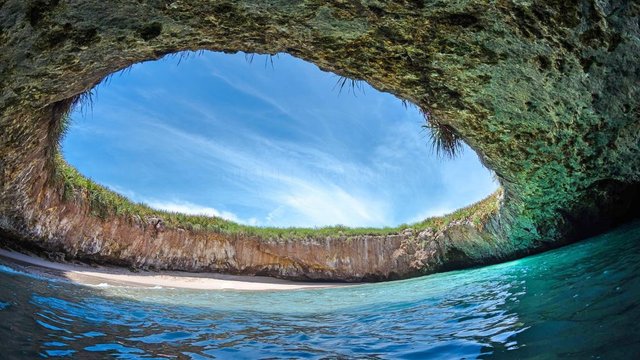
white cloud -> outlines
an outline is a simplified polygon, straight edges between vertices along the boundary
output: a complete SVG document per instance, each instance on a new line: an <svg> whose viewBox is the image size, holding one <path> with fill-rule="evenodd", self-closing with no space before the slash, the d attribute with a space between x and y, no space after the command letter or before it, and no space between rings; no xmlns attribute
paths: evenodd
<svg viewBox="0 0 640 360"><path fill-rule="evenodd" d="M258 221L256 218L242 219L232 212L226 211L221 211L212 207L204 206L192 203L187 201L175 200L170 201L154 199L148 199L129 189L128 189L110 184L105 184L106 187L136 202L143 203L155 209L194 215L202 215L222 218L228 220L244 224L253 225L257 225Z"/></svg>
<svg viewBox="0 0 640 360"><path fill-rule="evenodd" d="M147 201L146 204L153 208L167 211L176 212L194 215L202 215L218 217L234 221L239 221L238 217L231 212L221 211L211 207L202 206L188 202L178 201L180 202L156 201Z"/></svg>
<svg viewBox="0 0 640 360"><path fill-rule="evenodd" d="M244 189L251 195L242 200L266 207L272 206L272 210L262 218L242 219L233 213L185 201L148 199L133 196L136 200L144 202L155 208L184 213L221 217L233 221L251 225L296 226L340 225L353 226L383 226L392 225L394 220L391 213L388 189L377 189L374 169L359 164L343 161L319 150L292 143L275 142L267 139L258 146L238 148L164 124L143 120L145 132L155 129L149 139L183 151L180 157L185 159L197 159L199 166L211 166L224 169L235 181L234 185ZM431 216L441 215L453 211L448 207L438 207L419 214L410 222L416 222ZM352 183L360 186L358 195L337 184ZM116 189L125 194L125 189ZM264 189L256 193L255 188Z"/></svg>
<svg viewBox="0 0 640 360"><path fill-rule="evenodd" d="M261 91L257 90L255 86L246 83L237 77L232 79L224 75L214 68L209 74L223 81L227 85L235 90L268 104L272 107L288 117L292 116L290 110L278 101Z"/></svg>
<svg viewBox="0 0 640 360"><path fill-rule="evenodd" d="M315 184L297 181L299 184L295 186L285 193L281 193L273 195L273 202L284 204L274 213L270 213L270 221L280 223L294 221L301 226L332 225L361 226L382 226L389 223L387 207L384 202L371 195L367 196L355 196L332 184L323 186Z"/></svg>
<svg viewBox="0 0 640 360"><path fill-rule="evenodd" d="M202 215L221 218L235 222L250 225L257 225L258 220L254 218L246 219L241 219L235 214L231 212L218 210L212 207L203 206L184 201L159 201L155 200L145 202L146 204L155 209L194 215Z"/></svg>
<svg viewBox="0 0 640 360"><path fill-rule="evenodd" d="M165 135L153 136L155 140L166 137L167 141L162 143L181 147L201 164L208 164L219 167L224 164L225 171L229 172L239 182L247 181L245 188L250 191L249 184L254 187L253 202L275 207L262 219L252 219L244 220L232 213L187 202L140 199L155 208L192 214L199 214L222 217L230 220L248 224L287 226L308 226L341 224L351 226L381 226L390 224L387 205L380 193L370 193L365 188L361 194L349 193L325 175L338 174L341 180L355 175L366 183L373 175L371 169L346 162L342 162L324 153L302 147L300 151L310 162L303 162L293 157L282 156L290 147L281 148L281 144L268 145L246 149L240 149L229 147L196 134L189 133L167 125L151 123L145 129L158 128ZM309 163L314 164L315 173L309 173ZM265 189L255 194L255 188Z"/></svg>

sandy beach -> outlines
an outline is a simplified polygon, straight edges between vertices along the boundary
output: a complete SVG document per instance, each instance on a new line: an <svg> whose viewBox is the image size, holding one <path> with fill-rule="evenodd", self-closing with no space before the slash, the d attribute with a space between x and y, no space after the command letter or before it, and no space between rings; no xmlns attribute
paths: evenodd
<svg viewBox="0 0 640 360"><path fill-rule="evenodd" d="M110 285L152 287L178 288L208 290L244 290L255 291L312 289L345 286L353 286L353 284L319 283L296 282L260 276L241 276L207 273L196 273L169 271L161 271L155 272L147 271L133 272L124 268L65 263L52 262L42 258L0 248L0 262L27 272L47 276L67 279L78 284L95 285L105 283Z"/></svg>

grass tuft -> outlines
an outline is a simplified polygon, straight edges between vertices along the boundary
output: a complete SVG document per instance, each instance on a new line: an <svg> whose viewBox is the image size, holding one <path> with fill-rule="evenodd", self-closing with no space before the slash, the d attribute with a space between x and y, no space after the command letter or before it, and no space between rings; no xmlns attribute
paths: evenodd
<svg viewBox="0 0 640 360"><path fill-rule="evenodd" d="M421 126L428 131L431 145L437 156L441 157L454 158L460 154L463 150L462 139L453 127L447 124L440 123L429 111L422 111L425 120L425 124Z"/></svg>
<svg viewBox="0 0 640 360"><path fill-rule="evenodd" d="M356 90L359 90L364 95L364 86L361 80L356 80L341 76L339 76L337 81L332 90L338 89L339 94L341 94L343 89L347 85L348 90L351 90L352 94L357 97Z"/></svg>

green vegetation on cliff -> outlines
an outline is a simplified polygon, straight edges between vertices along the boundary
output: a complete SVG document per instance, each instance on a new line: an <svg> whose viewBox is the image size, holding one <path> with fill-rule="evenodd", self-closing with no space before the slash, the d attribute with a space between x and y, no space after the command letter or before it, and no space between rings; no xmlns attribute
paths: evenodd
<svg viewBox="0 0 640 360"><path fill-rule="evenodd" d="M403 224L396 227L374 228L352 228L340 225L317 228L290 228L258 227L239 224L222 218L202 215L191 215L154 209L142 203L135 203L123 196L114 192L79 173L76 169L67 163L60 154L55 154L55 167L56 181L60 182L63 198L68 201L87 204L91 215L107 219L114 216L124 217L134 221L142 222L152 218L161 219L165 226L172 228L180 228L193 231L211 231L231 235L243 235L258 236L264 238L278 238L285 239L334 236L371 235L385 235L396 234L408 229L416 231L421 231L426 229L441 230L454 221L470 221L476 225L480 225L488 221L489 217L497 211L500 190L483 200L444 216L428 218L415 224Z"/></svg>

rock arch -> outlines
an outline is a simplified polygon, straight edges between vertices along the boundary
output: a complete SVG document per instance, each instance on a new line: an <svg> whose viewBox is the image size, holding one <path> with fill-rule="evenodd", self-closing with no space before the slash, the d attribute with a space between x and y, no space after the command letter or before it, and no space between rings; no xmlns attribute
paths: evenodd
<svg viewBox="0 0 640 360"><path fill-rule="evenodd" d="M412 276L451 268L494 262L554 247L601 231L638 215L640 172L640 4L631 0L528 0L284 1L192 1L0 0L0 231L4 244L60 252L69 257L133 266L270 275L294 279L375 280ZM406 230L398 234L379 236L317 236L286 240L169 228L160 230L145 219L134 221L115 214L107 219L92 216L87 196L73 203L65 199L55 177L54 149L59 137L60 118L79 97L110 74L134 63L181 51L202 49L232 52L289 53L345 77L367 81L371 86L416 104L467 142L497 175L504 190L495 211L478 223L466 218L429 231Z"/></svg>

